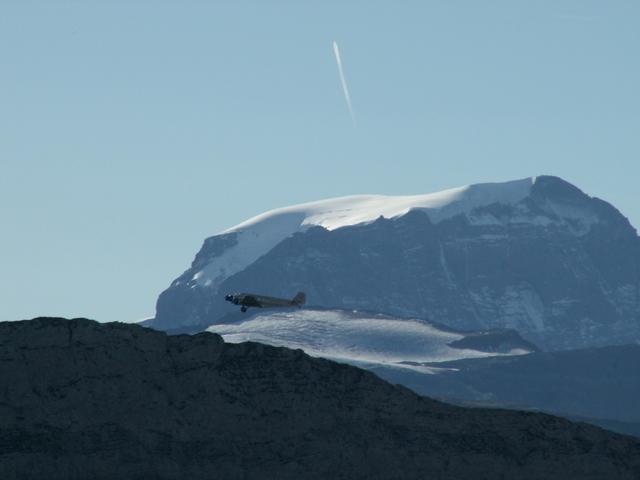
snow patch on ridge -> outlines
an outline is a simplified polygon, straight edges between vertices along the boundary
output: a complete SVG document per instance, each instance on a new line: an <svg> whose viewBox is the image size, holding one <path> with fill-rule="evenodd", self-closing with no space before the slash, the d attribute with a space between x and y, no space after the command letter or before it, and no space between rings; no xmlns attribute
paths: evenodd
<svg viewBox="0 0 640 480"><path fill-rule="evenodd" d="M269 313L257 313L245 320L233 323L212 325L207 330L222 335L226 342L235 343L252 341L295 349L300 348L310 355L362 366L382 365L416 370L426 373L436 373L439 369L419 364L501 355L505 354L449 346L450 343L465 338L465 334L440 328L422 320L402 319L373 314L360 314L337 310L296 310L292 311L276 311ZM531 353L523 349L513 349L508 355Z"/></svg>
<svg viewBox="0 0 640 480"><path fill-rule="evenodd" d="M359 195L329 199L276 209L259 215L222 232L221 235L234 233L238 235L237 244L225 251L222 255L212 258L205 267L195 273L192 279L197 285L214 288L230 276L241 271L286 238L297 232L303 232L312 227L319 226L332 230L342 227L372 222L380 217L391 218L399 217L415 209L426 211L432 222L436 223L461 213L468 213L478 207L494 203L515 204L529 195L536 176L524 179L501 183L486 183L455 188L431 194L407 196Z"/></svg>

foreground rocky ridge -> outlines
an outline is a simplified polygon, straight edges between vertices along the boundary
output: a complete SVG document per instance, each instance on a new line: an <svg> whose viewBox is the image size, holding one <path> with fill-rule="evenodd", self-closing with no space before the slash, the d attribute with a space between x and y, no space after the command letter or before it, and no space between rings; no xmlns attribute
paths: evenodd
<svg viewBox="0 0 640 480"><path fill-rule="evenodd" d="M298 478L410 478L628 479L640 477L640 443L630 438L547 415L503 410L467 409L440 403L387 383L368 372L287 349L252 343L225 344L218 335L208 333L174 336L129 324L102 324L82 319L41 318L30 321L0 323L0 477L4 479L143 478Z"/></svg>

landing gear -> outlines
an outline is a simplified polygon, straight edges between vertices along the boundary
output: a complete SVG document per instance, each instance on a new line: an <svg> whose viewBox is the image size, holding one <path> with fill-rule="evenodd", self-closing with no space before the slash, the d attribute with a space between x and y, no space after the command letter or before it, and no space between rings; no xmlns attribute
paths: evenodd
<svg viewBox="0 0 640 480"><path fill-rule="evenodd" d="M247 307L246 306L242 306L240 310L242 311L240 312L244 312L243 313L247 311Z"/></svg>

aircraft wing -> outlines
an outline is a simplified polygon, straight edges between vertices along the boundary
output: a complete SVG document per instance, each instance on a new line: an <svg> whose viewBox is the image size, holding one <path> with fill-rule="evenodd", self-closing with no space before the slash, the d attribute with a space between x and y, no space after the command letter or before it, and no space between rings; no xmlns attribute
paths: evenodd
<svg viewBox="0 0 640 480"><path fill-rule="evenodd" d="M260 297L253 295L245 295L241 303L246 306L249 307L262 307L264 303L260 301Z"/></svg>

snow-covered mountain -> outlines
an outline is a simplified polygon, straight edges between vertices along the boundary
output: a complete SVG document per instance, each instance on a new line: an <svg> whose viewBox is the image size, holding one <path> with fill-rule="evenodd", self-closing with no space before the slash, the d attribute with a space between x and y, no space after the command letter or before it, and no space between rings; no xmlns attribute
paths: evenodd
<svg viewBox="0 0 640 480"><path fill-rule="evenodd" d="M235 317L235 321L212 325L207 330L222 335L226 342L235 343L251 341L303 350L311 356L322 357L367 368L390 367L409 369L424 373L437 373L437 367L419 365L426 362L440 362L494 356L527 354L537 350L535 346L525 341L515 331L501 330L477 332L460 332L417 319L404 319L378 314L340 310L302 309L304 310L259 311Z"/></svg>
<svg viewBox="0 0 640 480"><path fill-rule="evenodd" d="M428 319L463 331L512 327L543 348L564 348L621 343L640 338L640 241L634 228L615 208L556 177L543 176L503 183L471 185L434 194L402 197L355 196L310 203L267 212L207 239L190 268L159 296L154 326L161 329L201 328L218 322L234 308L223 300L224 293L246 291L289 297L297 291L306 291L309 304L323 307L376 311L398 316Z"/></svg>
<svg viewBox="0 0 640 480"><path fill-rule="evenodd" d="M215 236L216 244L221 236L233 238L233 245L226 248L223 255L208 256L190 280L201 286L215 288L232 275L240 272L283 240L298 232L303 232L314 226L319 226L331 231L343 227L370 223L381 217L388 218L397 218L413 210L427 211L433 223L460 214L465 214L480 206L496 203L513 205L529 194L535 177L521 180L495 184L480 184L456 188L432 194L409 196L356 195L314 202L282 208L267 212L250 219Z"/></svg>

